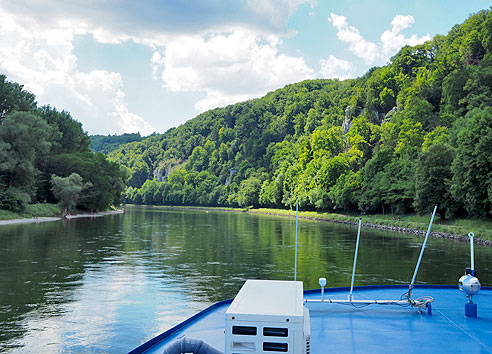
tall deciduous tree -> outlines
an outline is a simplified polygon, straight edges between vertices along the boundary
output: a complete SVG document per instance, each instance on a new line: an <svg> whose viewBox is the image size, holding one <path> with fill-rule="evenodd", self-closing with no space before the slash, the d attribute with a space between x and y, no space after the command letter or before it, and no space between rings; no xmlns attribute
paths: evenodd
<svg viewBox="0 0 492 354"><path fill-rule="evenodd" d="M0 204L2 208L14 210L20 210L24 209L31 199L35 192L35 187L36 177L39 171L36 167L36 160L46 155L49 150L51 143L49 140L52 131L50 127L43 119L28 112L15 112L7 115L0 126Z"/></svg>
<svg viewBox="0 0 492 354"><path fill-rule="evenodd" d="M416 176L416 191L414 205L417 212L423 214L431 211L434 205L438 205L437 211L441 218L444 219L447 211L455 207L455 203L452 198L449 188L449 184L452 177L451 168L455 153L453 148L448 145L442 144L436 144L430 146L427 150L422 153L419 159Z"/></svg>
<svg viewBox="0 0 492 354"><path fill-rule="evenodd" d="M81 123L73 119L69 113L65 111L60 112L49 106L44 106L39 109L39 115L47 121L47 123L53 126L59 134L56 138L52 148L52 153L88 152L89 148L90 138L83 131Z"/></svg>
<svg viewBox="0 0 492 354"><path fill-rule="evenodd" d="M23 85L13 82L6 81L6 75L0 75L0 123L10 112L19 111L33 112L36 108L35 95L23 89Z"/></svg>
<svg viewBox="0 0 492 354"><path fill-rule="evenodd" d="M87 210L102 210L113 204L117 206L120 202L120 196L125 186L123 181L124 177L123 171L118 164L108 161L104 155L100 153L94 154L90 152L85 153L69 154L61 154L50 157L47 163L47 172L61 176L68 176L74 172L80 175L84 181L91 183L91 187L86 190L79 200L79 208Z"/></svg>
<svg viewBox="0 0 492 354"><path fill-rule="evenodd" d="M483 109L474 109L465 116L466 122L465 126L458 135L458 141L457 155L452 166L453 178L453 182L451 191L455 199L464 203L465 209L469 214L477 216L486 216L492 214L492 155L491 151L492 143L492 108Z"/></svg>
<svg viewBox="0 0 492 354"><path fill-rule="evenodd" d="M238 205L242 207L251 206L257 206L258 204L259 194L261 186L261 180L256 177L252 176L242 182L239 188L237 195L237 201Z"/></svg>
<svg viewBox="0 0 492 354"><path fill-rule="evenodd" d="M58 204L62 210L66 213L73 211L77 204L78 204L81 193L84 188L83 178L78 173L73 173L67 177L61 177L53 175L51 179L52 190L55 197L58 201ZM89 185L85 185L86 189L90 187Z"/></svg>

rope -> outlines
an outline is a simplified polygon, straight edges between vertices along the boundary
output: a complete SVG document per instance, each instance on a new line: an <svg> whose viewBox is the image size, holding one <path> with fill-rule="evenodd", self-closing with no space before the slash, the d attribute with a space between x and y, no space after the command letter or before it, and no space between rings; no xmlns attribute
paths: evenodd
<svg viewBox="0 0 492 354"><path fill-rule="evenodd" d="M410 300L412 306L415 307L423 308L427 308L427 304L428 304L434 301L433 297L429 296L423 296L414 300Z"/></svg>

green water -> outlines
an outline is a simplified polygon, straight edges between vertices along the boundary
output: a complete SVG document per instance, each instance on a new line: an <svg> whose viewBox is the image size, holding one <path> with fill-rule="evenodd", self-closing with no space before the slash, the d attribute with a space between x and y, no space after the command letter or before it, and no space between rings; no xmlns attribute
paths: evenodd
<svg viewBox="0 0 492 354"><path fill-rule="evenodd" d="M246 214L129 207L124 214L97 218L0 227L0 352L19 353L124 353L216 301L233 297L247 278L266 279L294 279L295 219ZM328 286L350 286L357 227L299 220L298 280L304 281L304 289L317 288L318 277L327 277ZM424 239L410 235L362 229L355 285L409 283ZM416 283L456 284L469 262L469 247L467 243L430 238ZM475 246L475 259L482 285L492 285L492 247Z"/></svg>

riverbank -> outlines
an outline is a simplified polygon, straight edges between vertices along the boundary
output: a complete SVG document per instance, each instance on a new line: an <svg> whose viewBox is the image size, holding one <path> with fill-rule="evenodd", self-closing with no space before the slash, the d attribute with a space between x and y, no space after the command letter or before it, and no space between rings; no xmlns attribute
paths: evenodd
<svg viewBox="0 0 492 354"><path fill-rule="evenodd" d="M35 216L28 218L22 217L3 220L0 220L0 226L5 225L27 224L30 223L37 223L54 221L67 220L78 218L92 218L101 217L109 215L121 214L125 213L123 209L114 210L110 211L93 213L83 213L71 215L66 215L65 217L53 216Z"/></svg>
<svg viewBox="0 0 492 354"><path fill-rule="evenodd" d="M357 225L360 216L364 226L377 229L408 233L425 236L430 219L430 215L426 216L412 215L383 215L379 214L365 215L351 215L335 213L307 211L299 212L299 218L303 219L344 224L351 225ZM469 241L468 232L474 232L475 236L474 241L479 244L492 246L492 221L476 219L461 219L443 220L436 216L434 220L430 237L443 238L464 241ZM160 208L204 210L208 210L234 212L243 212L277 216L291 217L295 217L296 213L292 210L259 208L255 209L250 208L246 209L217 207L165 206L155 206L153 207Z"/></svg>
<svg viewBox="0 0 492 354"><path fill-rule="evenodd" d="M299 217L304 219L329 222L352 225L357 225L359 218L362 218L363 226L377 229L409 233L417 235L425 236L430 220L430 216L406 215L401 216L385 215L361 215L361 216L332 213L310 212L300 212ZM437 215L433 221L430 237L443 238L465 241L469 241L468 233L472 231L475 235L474 241L479 244L492 246L492 222L483 220L467 219L441 220ZM251 209L247 212L269 215L295 217L295 211L271 209Z"/></svg>
<svg viewBox="0 0 492 354"><path fill-rule="evenodd" d="M20 213L13 212L8 210L0 209L0 221L5 220L11 220L28 219L33 218L58 217L62 214L61 210L58 205L54 204L46 203L38 203L36 204L32 204L27 206L26 210Z"/></svg>

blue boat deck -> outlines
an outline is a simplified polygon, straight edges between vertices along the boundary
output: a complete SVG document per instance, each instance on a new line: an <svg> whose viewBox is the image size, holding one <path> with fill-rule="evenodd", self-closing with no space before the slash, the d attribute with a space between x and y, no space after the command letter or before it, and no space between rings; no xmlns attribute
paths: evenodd
<svg viewBox="0 0 492 354"><path fill-rule="evenodd" d="M412 296L413 299L423 296L431 296L435 299L432 305L432 316L425 310L421 313L415 308L392 305L373 305L357 308L349 304L326 304L323 312L311 311L311 350L313 354L330 353L466 353L492 353L492 288L484 287L479 294L472 297L478 306L478 318L464 317L464 308L468 298L454 286L415 286ZM163 349L175 340L183 336L200 339L219 350L224 351L225 336L224 332L225 320L225 313L232 300L228 300L214 305L134 350L131 354L144 353L148 354L162 353ZM354 288L354 299L362 300L371 299L398 300L402 294L406 292L409 286L370 286ZM347 299L348 289L344 288L325 289L325 299ZM320 291L305 291L304 299L320 299Z"/></svg>

